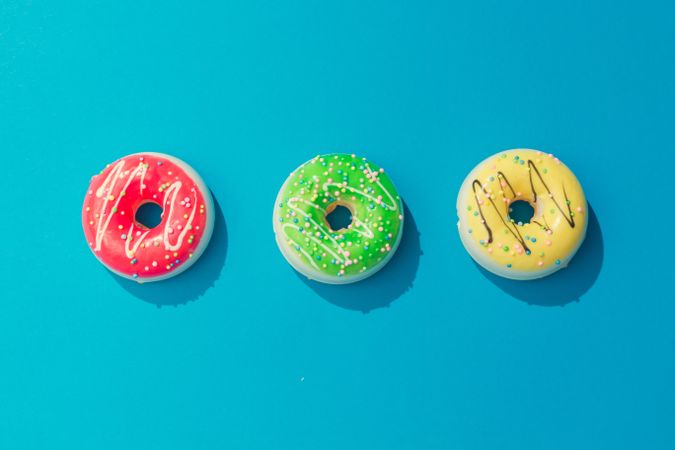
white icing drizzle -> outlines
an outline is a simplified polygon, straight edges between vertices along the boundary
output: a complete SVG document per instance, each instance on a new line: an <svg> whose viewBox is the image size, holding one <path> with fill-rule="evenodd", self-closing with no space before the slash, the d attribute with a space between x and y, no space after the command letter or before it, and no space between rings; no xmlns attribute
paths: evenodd
<svg viewBox="0 0 675 450"><path fill-rule="evenodd" d="M332 237L330 232L326 226L317 222L306 212L297 206L294 202L299 201L317 209L325 214L325 210L319 206L302 198L293 197L288 200L287 204L289 208L299 213L308 218L311 223L326 236L328 237L338 251L338 253L343 253L344 251L336 240ZM311 238L327 251L329 252L341 262L344 263L345 260L340 256L336 255L323 241L308 233L307 236ZM281 228L284 229L289 227L299 228L287 223Z"/></svg>
<svg viewBox="0 0 675 450"><path fill-rule="evenodd" d="M104 181L95 192L97 198L105 198L98 213L99 215L96 229L95 250L100 252L103 238L110 224L113 214L106 214L111 195L116 200L111 210L117 208L122 197L121 193L127 190L129 186L136 176L140 176L140 193L142 194L145 187L144 180L147 170L147 165L142 162L130 172L123 172L126 160L120 160L109 172ZM177 196L182 186L182 181L176 181L166 189L163 202L163 206L167 205L168 213L163 232L163 241L166 251L174 251L180 248L186 235L190 231L197 207L197 198L195 188L191 190L193 197L190 216L178 236L175 244L171 244L170 237L171 221ZM135 253L151 230L144 231L130 249L130 241L134 240L133 235L134 223L132 220L125 243L125 253L128 258L133 258ZM128 175L126 182L119 192L114 191L118 180Z"/></svg>
<svg viewBox="0 0 675 450"><path fill-rule="evenodd" d="M110 171L101 186L97 189L95 194L97 198L105 197L104 201L99 211L99 216L96 230L95 251L100 251L103 238L112 218L113 214L108 214L104 222L104 216L106 216L106 209L118 180L124 176L122 170L125 164L125 160L120 160ZM120 193L126 190L133 180L136 174L141 170L141 186L147 169L144 163L140 163L130 174L123 188L119 191L118 195L114 196L115 202L112 209L117 208L121 199Z"/></svg>
<svg viewBox="0 0 675 450"><path fill-rule="evenodd" d="M356 226L351 228L357 233L369 239L370 239L374 238L374 234L372 230L363 222L356 217L353 217L353 221ZM362 227L365 231L365 232L361 230Z"/></svg>
<svg viewBox="0 0 675 450"><path fill-rule="evenodd" d="M299 245L294 241L291 239L289 239L289 243L293 244L295 247L300 249L299 251L307 258L315 269L320 270L318 266L310 255Z"/></svg>
<svg viewBox="0 0 675 450"><path fill-rule="evenodd" d="M325 214L326 210L320 206L301 197L290 197L287 202L288 208L303 216L329 239L338 251L338 255L322 240L318 238L312 233L306 232L305 236L316 243L327 252L331 254L339 263L343 264L348 260L344 255L344 250L332 236L330 231L326 225L318 223L305 211L297 206L297 202L301 202ZM363 191L343 183L327 182L322 185L323 190L327 190L330 187L344 188L355 194L360 195L391 211L395 211L399 210L399 205L394 197L381 183L377 177L380 172L373 171L366 162L365 166L369 173L367 176L370 180L376 183L384 192L388 198L391 204L384 202L381 197L375 197ZM353 223L349 228L364 237L371 239L375 237L373 231L363 222L356 217L353 217ZM313 258L309 255L305 249L293 240L285 233L288 239L288 243L300 249L300 253L307 258L314 268L319 269ZM281 228L284 232L287 229L294 229L299 231L300 226L290 223L284 223Z"/></svg>
<svg viewBox="0 0 675 450"><path fill-rule="evenodd" d="M344 188L352 192L363 196L373 201L387 209L393 211L398 211L398 203L389 191L384 187L376 176L375 183L384 191L391 202L391 204L387 204L379 198L371 195L365 192L343 183L327 182L322 185L323 190L327 190L329 186ZM377 172L371 170L368 164L365 165L370 174L377 174Z"/></svg>
<svg viewBox="0 0 675 450"><path fill-rule="evenodd" d="M176 181L166 190L163 202L165 206L167 203L167 197L172 194L169 206L169 210L164 229L163 238L165 249L169 251L174 251L181 247L184 238L190 229L196 212L197 202L195 188L191 189L194 197L191 206L191 212L189 217L181 232L178 234L178 238L175 244L171 244L169 239L171 218L173 214L174 206L176 198L182 186L182 182Z"/></svg>
<svg viewBox="0 0 675 450"><path fill-rule="evenodd" d="M136 242L130 250L129 247L129 242L131 242L133 238L134 223L132 222L130 226L125 244L125 253L128 258L133 258L135 253L145 237L146 237L150 230L145 231Z"/></svg>
<svg viewBox="0 0 675 450"><path fill-rule="evenodd" d="M331 254L335 259L341 263L343 263L347 260L344 257L337 254L320 239L308 233L306 237L314 241L327 252ZM285 230L287 228L291 228L299 230L298 226L294 224L289 224L287 223L282 226L282 230ZM343 252L339 244L336 244L336 248L337 248L339 252ZM289 238L289 242L295 242ZM313 262L312 258L308 256L309 259ZM295 244L296 246L299 244Z"/></svg>

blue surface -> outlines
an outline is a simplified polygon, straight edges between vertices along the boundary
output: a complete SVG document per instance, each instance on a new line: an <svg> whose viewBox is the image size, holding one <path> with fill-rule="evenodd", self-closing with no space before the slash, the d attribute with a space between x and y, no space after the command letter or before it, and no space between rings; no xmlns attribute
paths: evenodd
<svg viewBox="0 0 675 450"><path fill-rule="evenodd" d="M673 302L673 185L675 97L675 8L672 2L488 2L314 2L242 1L187 7L188 2L39 2L4 0L0 5L0 146L3 160L0 343L0 449L566 449L675 449L675 306ZM474 164L496 151L521 145L556 152L580 177L594 212L588 240L568 271L532 284L500 280L481 271L465 253L456 234L454 203L461 180ZM287 173L315 153L354 150L385 166L405 199L409 219L400 252L384 271L359 286L326 287L304 281L285 263L275 244L270 224L274 198ZM121 155L138 151L166 151L187 160L204 176L221 208L215 237L204 259L179 278L156 285L138 286L109 274L89 253L80 227L80 207L90 176Z"/></svg>

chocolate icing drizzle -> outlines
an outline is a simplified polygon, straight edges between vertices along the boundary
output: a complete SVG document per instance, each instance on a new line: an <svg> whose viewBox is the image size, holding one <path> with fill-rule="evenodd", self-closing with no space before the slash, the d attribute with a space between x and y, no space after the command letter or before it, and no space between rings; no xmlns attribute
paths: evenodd
<svg viewBox="0 0 675 450"><path fill-rule="evenodd" d="M537 195L536 190L535 190L532 178L532 171L534 171L549 195L558 209L563 215L570 227L574 229L575 224L573 215L568 197L566 193L565 186L562 186L565 199L565 203L567 207L567 215L558 203L546 183L543 179L539 171L534 163L530 160L528 160L528 166L530 169L529 177L531 188L534 196L534 200L536 203Z"/></svg>
<svg viewBox="0 0 675 450"><path fill-rule="evenodd" d="M537 193L534 186L533 173L535 174L544 187L547 193L563 216L571 228L575 227L574 218L566 192L563 184L563 191L567 212L562 208L544 180L533 161L529 160L527 162L529 170L529 180L535 204L537 200ZM499 213L499 208L478 178L472 181L472 188L481 220L488 234L488 243L493 243L493 233L485 218L481 204L478 198L476 186L482 191L495 209ZM509 231L523 247L524 250L529 254L530 250L521 234L519 229L508 217L509 203L505 203L505 214L499 214L499 218ZM499 171L496 177L505 184L509 189L514 198L517 194L503 172ZM544 225L536 221L532 222L542 227L548 232L550 229L544 215Z"/></svg>

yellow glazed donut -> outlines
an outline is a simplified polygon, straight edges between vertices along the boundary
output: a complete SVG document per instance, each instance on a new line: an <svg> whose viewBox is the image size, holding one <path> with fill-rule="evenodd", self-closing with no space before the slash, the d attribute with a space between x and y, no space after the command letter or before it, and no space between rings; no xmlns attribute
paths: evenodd
<svg viewBox="0 0 675 450"><path fill-rule="evenodd" d="M488 270L502 277L520 280L536 279L550 274L567 265L584 240L588 221L587 202L581 185L571 170L551 154L529 149L515 149L502 152L490 157L479 164L471 171L463 183L457 199L458 229L463 245L476 262ZM534 213L529 223L517 223L510 218L511 204L520 200L527 202L533 207Z"/></svg>

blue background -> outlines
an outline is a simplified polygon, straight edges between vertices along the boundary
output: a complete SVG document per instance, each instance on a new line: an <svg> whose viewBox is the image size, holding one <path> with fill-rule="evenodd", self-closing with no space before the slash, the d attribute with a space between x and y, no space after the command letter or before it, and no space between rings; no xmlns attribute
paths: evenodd
<svg viewBox="0 0 675 450"><path fill-rule="evenodd" d="M672 2L631 1L501 2L258 2L53 2L4 0L0 5L0 151L2 155L0 362L0 449L675 449L675 307L673 303L673 185L675 97L675 8ZM463 177L478 161L499 150L524 146L554 152L576 172L594 210L587 241L568 270L539 282L519 283L498 279L480 270L464 251L456 233L455 198ZM316 153L333 151L359 152L387 168L409 208L407 229L399 252L383 272L356 286L329 287L304 281L285 263L272 238L271 215L275 196L287 173ZM79 210L91 175L121 155L140 151L168 152L187 160L202 174L220 205L217 231L207 253L189 272L161 284L139 286L111 275L89 252L81 230Z"/></svg>

